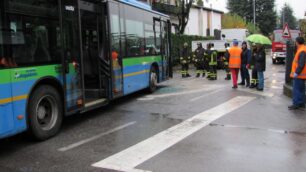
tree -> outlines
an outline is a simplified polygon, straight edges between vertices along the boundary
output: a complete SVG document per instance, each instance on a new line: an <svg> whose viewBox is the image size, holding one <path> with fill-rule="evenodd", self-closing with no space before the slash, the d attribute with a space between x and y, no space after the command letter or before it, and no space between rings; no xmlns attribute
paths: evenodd
<svg viewBox="0 0 306 172"><path fill-rule="evenodd" d="M181 10L182 11L178 14L179 24L179 32L180 34L184 34L185 29L188 23L189 19L190 8L191 8L193 4L193 0L176 0L176 2L180 8Z"/></svg>
<svg viewBox="0 0 306 172"><path fill-rule="evenodd" d="M222 20L222 27L223 29L236 28L244 28L248 29L251 34L255 33L259 33L260 31L260 29L252 23L248 22L240 16L236 14L228 14L230 13L223 15Z"/></svg>
<svg viewBox="0 0 306 172"><path fill-rule="evenodd" d="M197 5L199 6L203 6L204 4L203 0L197 0Z"/></svg>
<svg viewBox="0 0 306 172"><path fill-rule="evenodd" d="M301 19L299 23L300 27L300 31L301 30L304 37L306 40L306 19Z"/></svg>
<svg viewBox="0 0 306 172"><path fill-rule="evenodd" d="M245 20L240 16L236 14L226 14L222 16L222 19L221 24L223 29L238 28L246 28L247 24Z"/></svg>
<svg viewBox="0 0 306 172"><path fill-rule="evenodd" d="M291 6L289 4L285 3L281 10L279 18L280 18L280 26L281 28L284 27L285 23L288 23L289 28L292 29L296 29L298 24L297 21L296 17L293 14L293 10Z"/></svg>
<svg viewBox="0 0 306 172"><path fill-rule="evenodd" d="M276 12L274 8L275 4L275 0L256 0L255 6L256 10L256 24L263 34L267 35L273 31L275 29L276 25L276 19L277 17ZM250 23L253 23L253 4L254 0L242 0L244 1L238 0L228 0L227 7L230 13L234 13L240 16Z"/></svg>

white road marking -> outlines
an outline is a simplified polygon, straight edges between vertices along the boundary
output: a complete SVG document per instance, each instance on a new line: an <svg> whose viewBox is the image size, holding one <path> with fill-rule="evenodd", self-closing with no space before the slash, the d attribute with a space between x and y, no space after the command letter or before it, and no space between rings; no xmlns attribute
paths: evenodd
<svg viewBox="0 0 306 172"><path fill-rule="evenodd" d="M206 97L213 94L220 92L220 91L224 89L219 89L214 91L213 91L202 95L198 97L196 97L190 100L190 102L193 102Z"/></svg>
<svg viewBox="0 0 306 172"><path fill-rule="evenodd" d="M156 98L161 98L173 96L177 96L182 95L196 93L206 91L210 91L215 90L220 88L224 88L224 86L220 85L207 85L203 86L203 88L199 89L198 89L187 91L176 92L163 94L149 95L146 96L142 98L138 98L137 100L142 101L152 100Z"/></svg>
<svg viewBox="0 0 306 172"><path fill-rule="evenodd" d="M105 159L95 163L91 166L107 169L115 170L120 171L135 172L135 170L140 171L134 168L146 161L164 151L170 147L181 141L192 134L198 131L204 127L208 125L213 121L245 105L251 101L255 99L255 97L246 97L238 96L220 105L196 115L193 117L179 124L174 126L151 137L135 145Z"/></svg>
<svg viewBox="0 0 306 172"><path fill-rule="evenodd" d="M104 136L115 132L130 126L136 124L136 121L135 121L122 125L110 130L100 134L94 136L87 139L82 140L78 142L72 144L58 149L58 151L64 152L75 148L85 144L91 142Z"/></svg>
<svg viewBox="0 0 306 172"><path fill-rule="evenodd" d="M274 95L273 93L265 91L257 91L255 87L255 89L244 88L240 88L238 89L237 90L237 91L241 91L244 92L258 95L266 97L273 97Z"/></svg>

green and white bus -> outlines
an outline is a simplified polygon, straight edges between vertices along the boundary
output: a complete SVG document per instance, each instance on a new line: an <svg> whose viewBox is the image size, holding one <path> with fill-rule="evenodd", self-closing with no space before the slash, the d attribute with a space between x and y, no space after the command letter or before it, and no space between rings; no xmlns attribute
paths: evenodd
<svg viewBox="0 0 306 172"><path fill-rule="evenodd" d="M0 139L28 130L37 140L45 140L57 134L60 129L64 116L87 111L106 105L112 100L135 92L143 89L156 90L157 83L168 79L171 74L170 36L171 26L168 16L152 10L149 6L134 0L26 0L8 0L0 2Z"/></svg>

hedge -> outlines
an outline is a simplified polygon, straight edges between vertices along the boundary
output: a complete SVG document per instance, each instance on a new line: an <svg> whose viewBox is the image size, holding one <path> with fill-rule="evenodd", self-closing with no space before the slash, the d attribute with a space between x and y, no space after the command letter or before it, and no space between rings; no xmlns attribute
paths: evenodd
<svg viewBox="0 0 306 172"><path fill-rule="evenodd" d="M191 49L192 41L203 40L212 40L215 38L213 37L206 37L194 35L182 35L172 34L171 37L172 43L172 47L171 51L172 53L172 57L174 65L178 64L179 60L180 52L182 48L184 43L187 42L189 46L190 50Z"/></svg>

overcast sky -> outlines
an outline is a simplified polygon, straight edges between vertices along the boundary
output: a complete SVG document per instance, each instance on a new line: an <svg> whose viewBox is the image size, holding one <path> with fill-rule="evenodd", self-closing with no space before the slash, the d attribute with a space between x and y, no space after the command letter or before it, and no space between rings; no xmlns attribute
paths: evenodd
<svg viewBox="0 0 306 172"><path fill-rule="evenodd" d="M306 0L276 0L277 11L279 12L282 7L283 6L285 2L289 4L290 4L294 11L294 15L299 19L304 18L304 14L306 10ZM227 12L226 6L227 0L203 0L206 7L209 7L209 5L211 2L213 6L211 6L215 9L221 10ZM240 0L242 1L244 0Z"/></svg>

